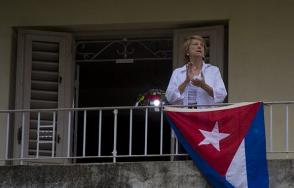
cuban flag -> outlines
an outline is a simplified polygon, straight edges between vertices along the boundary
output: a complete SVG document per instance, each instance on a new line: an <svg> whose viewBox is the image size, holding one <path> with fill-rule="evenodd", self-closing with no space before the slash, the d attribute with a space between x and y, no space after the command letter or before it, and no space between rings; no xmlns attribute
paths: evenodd
<svg viewBox="0 0 294 188"><path fill-rule="evenodd" d="M269 187L269 182L266 157L263 103L259 102L253 103L241 103L224 107L220 107L204 109L194 109L171 107L165 107L166 114L171 126L180 142L191 157L197 167L207 180L213 187L217 187L258 188Z"/></svg>

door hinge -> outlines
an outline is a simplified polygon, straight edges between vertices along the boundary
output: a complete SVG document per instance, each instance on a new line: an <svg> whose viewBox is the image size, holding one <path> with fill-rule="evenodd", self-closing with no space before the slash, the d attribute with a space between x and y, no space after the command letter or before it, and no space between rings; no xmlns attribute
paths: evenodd
<svg viewBox="0 0 294 188"><path fill-rule="evenodd" d="M17 133L17 138L18 144L21 144L22 140L22 127L19 127Z"/></svg>
<svg viewBox="0 0 294 188"><path fill-rule="evenodd" d="M59 80L58 80L61 85L62 80L62 76L59 76Z"/></svg>
<svg viewBox="0 0 294 188"><path fill-rule="evenodd" d="M56 142L59 143L60 143L61 138L59 134L57 134L56 137Z"/></svg>

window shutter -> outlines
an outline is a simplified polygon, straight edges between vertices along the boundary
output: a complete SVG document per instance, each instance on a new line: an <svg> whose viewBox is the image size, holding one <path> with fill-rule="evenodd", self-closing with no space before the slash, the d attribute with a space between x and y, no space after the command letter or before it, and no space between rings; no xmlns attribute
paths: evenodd
<svg viewBox="0 0 294 188"><path fill-rule="evenodd" d="M67 108L72 106L73 90L73 74L72 35L67 33L53 32L36 31L20 30L18 34L18 55L17 66L16 109L46 109ZM65 116L65 112L42 111L41 113L35 112L26 113L25 117L24 152L24 157L28 157L37 156L41 157L60 156L65 156L67 136L68 120ZM17 127L21 127L21 117L15 120ZM17 153L21 155L19 145ZM38 119L40 124L38 132ZM39 151L37 154L37 148Z"/></svg>

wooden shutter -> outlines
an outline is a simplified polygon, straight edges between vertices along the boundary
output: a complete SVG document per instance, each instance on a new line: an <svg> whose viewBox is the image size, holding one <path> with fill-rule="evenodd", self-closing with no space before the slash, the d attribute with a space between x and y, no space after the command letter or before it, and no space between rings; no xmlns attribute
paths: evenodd
<svg viewBox="0 0 294 188"><path fill-rule="evenodd" d="M16 94L16 109L41 109L64 108L68 108L72 106L73 90L73 68L72 35L67 33L53 32L36 31L20 30L18 34L18 52L17 63ZM31 157L37 155L36 151L39 150L38 157L62 156L66 156L65 151L67 151L67 136L68 120L65 112L56 112L54 116L53 111L47 111L39 113L37 112L26 113L25 116L24 152L24 157ZM21 117L17 117L16 121L17 131L21 126ZM17 152L20 157L21 146L17 145ZM39 132L38 129L38 118L40 121Z"/></svg>

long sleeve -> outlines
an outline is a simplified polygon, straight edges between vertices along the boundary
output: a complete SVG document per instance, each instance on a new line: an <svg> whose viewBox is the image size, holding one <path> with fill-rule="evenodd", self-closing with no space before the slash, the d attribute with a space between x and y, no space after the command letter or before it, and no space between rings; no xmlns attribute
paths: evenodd
<svg viewBox="0 0 294 188"><path fill-rule="evenodd" d="M218 68L217 67L215 77L215 81L213 86L214 102L217 103L223 102L226 96L227 96L227 92L222 78L220 72Z"/></svg>
<svg viewBox="0 0 294 188"><path fill-rule="evenodd" d="M180 76L181 78L180 73L177 69L173 71L171 78L169 82L169 84L166 91L166 97L167 101L171 104L182 104L183 102L184 97L182 93L181 95L178 89L178 88L182 79L181 80Z"/></svg>

